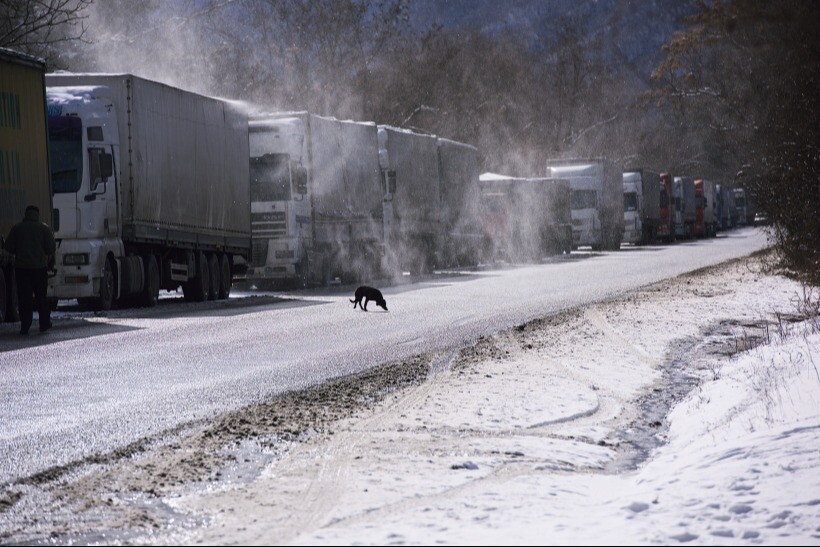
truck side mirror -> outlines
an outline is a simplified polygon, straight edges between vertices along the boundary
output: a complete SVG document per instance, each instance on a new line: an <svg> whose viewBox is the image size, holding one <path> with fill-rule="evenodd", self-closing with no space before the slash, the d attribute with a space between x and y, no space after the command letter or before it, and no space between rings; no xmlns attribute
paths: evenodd
<svg viewBox="0 0 820 547"><path fill-rule="evenodd" d="M302 194L302 195L307 194L307 169L301 166L296 166L293 170L293 175L297 193Z"/></svg>

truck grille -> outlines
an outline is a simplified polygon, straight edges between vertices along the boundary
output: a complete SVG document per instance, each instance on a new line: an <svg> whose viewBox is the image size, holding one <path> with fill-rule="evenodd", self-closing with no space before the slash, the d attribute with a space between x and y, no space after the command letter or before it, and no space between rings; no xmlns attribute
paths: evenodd
<svg viewBox="0 0 820 547"><path fill-rule="evenodd" d="M255 237L266 237L268 238L287 235L286 213L282 211L272 211L274 212L256 213L251 213L251 219L252 235Z"/></svg>

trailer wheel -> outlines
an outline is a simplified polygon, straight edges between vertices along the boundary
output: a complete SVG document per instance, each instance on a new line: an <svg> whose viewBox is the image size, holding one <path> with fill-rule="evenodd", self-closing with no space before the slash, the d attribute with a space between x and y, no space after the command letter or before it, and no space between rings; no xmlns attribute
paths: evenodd
<svg viewBox="0 0 820 547"><path fill-rule="evenodd" d="M208 261L204 253L200 252L196 254L196 275L183 284L183 292L186 301L201 302L207 300L209 296L210 282L210 277L208 265Z"/></svg>
<svg viewBox="0 0 820 547"><path fill-rule="evenodd" d="M115 291L114 278L114 267L111 258L107 258L104 265L103 274L100 281L100 288L99 296L92 299L92 307L97 311L107 311L111 309L113 305Z"/></svg>
<svg viewBox="0 0 820 547"><path fill-rule="evenodd" d="M216 253L210 253L208 257L209 283L208 300L215 300L218 298L220 290L220 267L218 258Z"/></svg>
<svg viewBox="0 0 820 547"><path fill-rule="evenodd" d="M115 290L115 279L113 262L111 258L107 258L104 264L98 296L93 297L77 298L81 308L97 311L107 311L111 309L113 305Z"/></svg>
<svg viewBox="0 0 820 547"><path fill-rule="evenodd" d="M219 259L219 288L218 299L228 299L230 295L232 283L232 276L230 264L227 254L220 254Z"/></svg>
<svg viewBox="0 0 820 547"><path fill-rule="evenodd" d="M154 307L157 305L160 285L160 273L158 264L154 254L150 253L143 257L145 272L145 281L142 296L143 304L147 307Z"/></svg>

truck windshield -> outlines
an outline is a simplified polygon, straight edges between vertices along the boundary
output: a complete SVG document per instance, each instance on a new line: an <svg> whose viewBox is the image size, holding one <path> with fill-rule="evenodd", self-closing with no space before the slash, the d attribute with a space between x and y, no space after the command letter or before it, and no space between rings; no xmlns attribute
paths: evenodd
<svg viewBox="0 0 820 547"><path fill-rule="evenodd" d="M571 203L571 209L577 210L582 209L593 209L597 207L597 201L596 192L593 190L575 190L572 192Z"/></svg>
<svg viewBox="0 0 820 547"><path fill-rule="evenodd" d="M633 192L629 193L624 193L624 210L628 212L631 211L637 211L638 205L637 194Z"/></svg>
<svg viewBox="0 0 820 547"><path fill-rule="evenodd" d="M291 199L291 180L289 166L289 156L285 154L265 154L265 156L250 158L250 189L252 201L283 201Z"/></svg>
<svg viewBox="0 0 820 547"><path fill-rule="evenodd" d="M83 165L82 144L82 123L79 118L66 116L50 116L48 120L50 165L53 193L74 193L80 190L82 180Z"/></svg>

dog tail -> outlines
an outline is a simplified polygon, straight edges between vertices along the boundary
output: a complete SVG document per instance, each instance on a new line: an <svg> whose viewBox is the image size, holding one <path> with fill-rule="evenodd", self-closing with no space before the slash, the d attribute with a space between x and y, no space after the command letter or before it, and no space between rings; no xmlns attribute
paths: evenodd
<svg viewBox="0 0 820 547"><path fill-rule="evenodd" d="M355 304L357 302L354 300L349 300L350 302Z"/></svg>

